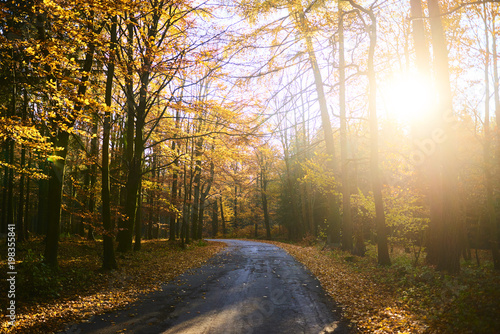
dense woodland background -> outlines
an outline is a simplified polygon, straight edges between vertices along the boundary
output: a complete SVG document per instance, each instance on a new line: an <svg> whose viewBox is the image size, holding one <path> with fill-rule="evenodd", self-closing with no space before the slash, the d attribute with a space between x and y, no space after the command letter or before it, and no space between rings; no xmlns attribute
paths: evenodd
<svg viewBox="0 0 500 334"><path fill-rule="evenodd" d="M342 314L359 332L468 333L498 333L499 304L500 134L499 49L500 13L498 1L398 0L270 1L129 0L0 0L0 188L1 278L7 274L7 232L16 232L17 328L2 322L0 331L42 333L60 330L64 324L127 305L134 293L149 291L193 266L199 265L223 246L201 240L208 237L237 237L281 240L295 244L277 243L306 265L320 280L324 288L342 307Z"/></svg>
<svg viewBox="0 0 500 334"><path fill-rule="evenodd" d="M490 250L494 268L500 268L498 223L500 204L500 135L497 124L500 114L498 60L499 7L496 1L475 1L470 4L436 0L338 1L96 1L0 1L1 80L0 91L1 192L0 196L1 232L5 234L14 223L19 245L35 236L45 236L44 262L57 268L59 239L74 235L104 241L103 268L116 269L115 253L141 249L141 239L166 238L186 244L205 237L258 237L297 240L318 238L360 256L365 253L367 244L377 244L379 264L390 265L390 250L398 246L413 254L415 263L423 260L441 270L460 272L460 258L471 259L478 248ZM427 90L411 91L416 85L404 87L400 78L423 82ZM403 104L393 104L403 96Z"/></svg>

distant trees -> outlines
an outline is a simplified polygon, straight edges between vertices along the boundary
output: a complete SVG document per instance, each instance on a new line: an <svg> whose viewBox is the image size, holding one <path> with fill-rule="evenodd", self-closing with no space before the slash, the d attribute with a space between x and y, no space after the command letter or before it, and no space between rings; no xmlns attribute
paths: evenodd
<svg viewBox="0 0 500 334"><path fill-rule="evenodd" d="M398 9L387 2L343 1L333 4L311 2L305 3L274 1L249 3L242 11L255 26L254 33L269 36L268 45L270 56L260 63L253 75L257 78L273 72L276 89L271 97L281 144L284 163L281 178L280 216L292 239L302 239L308 235L326 237L322 230L327 217L334 204L326 202L338 196L342 198L341 224L342 248L362 255L366 239L378 244L379 264L389 264L389 244L400 243L413 246L417 260L423 246L427 252L427 261L444 271L458 272L460 258L472 241L478 247L485 247L485 236L471 241L469 236L476 233L477 224L471 222L470 209L463 210L464 187L484 187L477 183L477 174L471 170L468 174L457 169L467 158L467 152L457 149L472 128L466 117L483 117L462 97L476 94L462 85L465 68L458 64L465 61L479 73L484 72L484 87L496 87L492 93L486 88L486 101L477 100L488 110L490 95L498 97L498 89L489 78L498 81L498 68L496 50L497 28L489 14L469 22L475 27L484 26L484 37L476 42L486 43L480 57L489 57L485 65L466 57L464 49L471 50L478 45L473 44L461 18L474 11L491 13L480 4L462 4L456 7L452 4L429 1L426 7L421 1L410 0ZM402 125L386 114L392 100L399 98L384 88L399 73L409 77L415 72L434 88L434 95L418 90L417 83L406 88L411 101L432 100L432 110L424 110L413 106L397 105L400 114L406 108L418 111L414 123ZM472 130L487 136L484 148L485 180L484 193L486 206L472 214L483 222L483 231L494 231L488 244L497 260L498 224L495 214L489 157L496 149L490 145L489 118ZM337 165L332 153L338 144L340 151L340 168L324 169L329 164ZM497 4L484 4L485 8L496 8ZM268 20L264 16L270 13L277 14ZM401 202L401 197L409 200L406 205ZM371 192L368 186L370 178L373 185ZM331 136L327 132L331 125L333 129ZM384 32L377 37L377 29Z"/></svg>
<svg viewBox="0 0 500 334"><path fill-rule="evenodd" d="M500 140L492 125L500 117L498 77L498 3L453 5L449 2L410 0L397 5L387 1L243 1L225 10L181 0L124 1L105 5L99 2L49 0L45 1L3 2L0 8L0 101L0 231L15 223L20 242L36 234L46 235L45 262L57 269L58 240L63 234L78 234L104 241L103 269L115 269L114 251L140 250L142 238L166 238L184 245L207 235L273 237L281 233L294 240L323 238L327 243L362 256L368 242L377 244L380 265L390 264L390 249L397 244L413 249L417 260L425 247L426 261L450 273L460 271L460 256L470 257L470 247L491 248L495 268L500 268L498 217L498 168ZM415 71L435 93L424 93L410 85L399 93L397 76L410 77ZM399 94L408 94L413 104L428 98L434 102L419 109L404 103L389 111ZM249 24L237 30L231 21L216 18L233 14ZM405 109L415 111L411 123L398 119Z"/></svg>
<svg viewBox="0 0 500 334"><path fill-rule="evenodd" d="M210 20L210 8L194 7L183 1L127 1L115 4L76 2L68 3L55 0L42 2L6 3L1 6L2 87L0 92L3 102L1 112L1 227L4 232L15 221L21 241L34 234L46 234L45 262L57 269L58 242L61 235L76 233L102 239L104 244L103 269L116 269L114 240L117 236L117 251L131 251L135 235L134 250L139 250L142 237L165 237L168 230L172 240L182 238L183 242L200 239L205 232L207 209L214 203L222 203L225 178L231 174L224 164L238 152L253 154L242 146L241 137L250 142L257 128L252 103L259 101L247 92L243 98L244 85L231 87L231 97L222 70L230 55L229 44L220 38L226 31ZM254 184L254 193L260 193L259 186ZM230 213L226 210L226 223Z"/></svg>

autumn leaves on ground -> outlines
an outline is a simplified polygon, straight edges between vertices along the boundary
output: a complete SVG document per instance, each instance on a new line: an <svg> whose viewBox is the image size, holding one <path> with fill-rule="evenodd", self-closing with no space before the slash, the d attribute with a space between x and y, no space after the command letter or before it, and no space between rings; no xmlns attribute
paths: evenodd
<svg viewBox="0 0 500 334"><path fill-rule="evenodd" d="M480 251L478 255L483 264L480 268L474 263L464 263L462 273L457 276L444 275L423 264L413 267L411 257L397 248L392 255L395 264L389 269L378 267L370 248L367 256L359 257L319 244L307 244L306 240L299 244L271 242L283 248L309 269L320 281L323 287L342 308L342 316L351 323L353 332L364 333L496 333L500 331L498 320L500 316L500 290L498 286L500 275L493 271L486 252ZM0 331L8 333L45 333L64 329L67 324L84 320L98 314L125 307L143 294L153 291L189 268L198 267L224 247L224 243L200 241L183 249L177 244L164 240L145 241L140 252L117 257L121 270L102 273L100 266L101 243L74 238L68 238L61 243L62 251L60 271L56 274L40 262L41 239L26 244L20 255L23 259L19 266L19 313L16 328L9 328L4 318ZM1 296L1 303L5 306L5 296ZM2 291L7 282L2 278ZM2 270L7 264L2 260Z"/></svg>
<svg viewBox="0 0 500 334"><path fill-rule="evenodd" d="M117 257L121 270L110 272L102 272L100 255L102 251L102 243L70 238L61 243L61 253L60 270L57 274L40 261L40 251L44 247L39 239L30 243L19 255L25 259L19 264L18 277L18 313L15 328L10 327L6 318L2 319L0 332L17 333L46 333L64 329L63 324L83 320L95 315L126 306L137 299L139 294L154 291L163 283L173 279L190 268L199 266L222 248L223 244L214 242L208 243L201 241L182 250L177 244L166 241L144 241L142 251ZM8 302L6 293L1 295L2 315ZM2 275L1 291L6 291L6 281ZM6 262L2 260L2 270L6 268Z"/></svg>

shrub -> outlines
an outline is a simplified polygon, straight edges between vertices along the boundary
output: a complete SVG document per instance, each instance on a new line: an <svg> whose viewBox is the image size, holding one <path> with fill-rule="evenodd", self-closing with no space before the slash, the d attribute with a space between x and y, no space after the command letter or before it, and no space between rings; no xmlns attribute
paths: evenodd
<svg viewBox="0 0 500 334"><path fill-rule="evenodd" d="M24 260L19 267L20 278L19 285L20 287L19 292L23 295L35 299L45 299L58 297L62 289L61 280L57 272L43 262L43 256L36 256L32 250L28 250Z"/></svg>

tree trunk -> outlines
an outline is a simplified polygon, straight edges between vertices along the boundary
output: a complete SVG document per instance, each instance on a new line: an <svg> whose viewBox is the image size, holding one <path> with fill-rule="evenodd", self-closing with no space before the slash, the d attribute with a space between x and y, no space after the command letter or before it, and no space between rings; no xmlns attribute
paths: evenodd
<svg viewBox="0 0 500 334"><path fill-rule="evenodd" d="M191 236L193 240L197 240L198 238L199 209L200 199L201 175L201 161L202 153L203 137L200 137L197 141L195 146L194 155L195 164L194 177L193 188L194 196L192 206L191 219L192 227L191 232Z"/></svg>
<svg viewBox="0 0 500 334"><path fill-rule="evenodd" d="M69 132L59 131L58 135L54 139L54 147L60 147L64 149L55 152L56 159L52 162L49 174L48 191L49 196L48 201L48 209L47 234L46 234L44 258L45 263L54 268L58 269L58 248L60 229L60 223L63 186L65 167L69 138Z"/></svg>
<svg viewBox="0 0 500 334"><path fill-rule="evenodd" d="M135 220L135 234L134 251L140 251L141 249L142 224L142 188L141 181L139 181L139 187L137 195L136 213Z"/></svg>
<svg viewBox="0 0 500 334"><path fill-rule="evenodd" d="M288 141L286 133L286 126L281 135L281 139L283 147L285 163L286 171L286 182L288 190L284 195L290 200L289 204L291 208L292 214L290 218L290 223L288 232L290 240L297 240L300 234L299 229L297 206L297 202L295 194L295 191L293 191L293 178L291 168L291 164L289 154L289 148Z"/></svg>
<svg viewBox="0 0 500 334"><path fill-rule="evenodd" d="M24 234L25 240L29 240L29 233L31 228L30 225L30 178L28 174L26 181L26 194L24 220ZM27 168L29 169L31 166L31 152L29 155Z"/></svg>
<svg viewBox="0 0 500 334"><path fill-rule="evenodd" d="M270 240L271 238L270 222L269 215L268 207L267 192L266 194L267 188L267 181L268 183L266 176L265 168L266 167L262 166L261 173L261 196L264 215L264 223L266 230L266 238ZM264 165L264 161L262 161L263 163Z"/></svg>
<svg viewBox="0 0 500 334"><path fill-rule="evenodd" d="M125 160L127 165L128 173L126 184L126 189L124 190L123 196L126 218L120 218L119 225L119 231L117 237L118 244L117 249L118 252L129 252L132 248L132 237L133 219L135 218L135 205L136 191L133 196L134 200L132 200L132 192L137 190L131 188L133 183L134 156L135 119L136 115L134 93L133 88L134 84L133 79L133 69L132 65L134 61L133 45L134 33L134 26L135 18L131 15L129 15L130 22L127 26L127 73L125 85L126 94L127 116L127 123L125 140ZM128 210L134 210L132 213L126 211ZM130 217L134 217L131 222L130 220Z"/></svg>
<svg viewBox="0 0 500 334"><path fill-rule="evenodd" d="M69 139L69 133L58 128L56 136L52 138L55 147L61 148L54 153L52 164L49 174L48 191L48 214L46 242L44 256L45 263L54 268L58 269L58 262L57 258L60 227L60 222L62 203L62 197L65 168ZM85 95L87 88L86 84L89 79L88 74L92 67L95 49L95 45L90 43L84 62L83 69L84 74L81 80L81 83L78 88L78 95L83 98ZM73 126L75 119L64 120L69 129ZM83 104L78 104L75 108L74 114L78 114L83 108Z"/></svg>
<svg viewBox="0 0 500 334"><path fill-rule="evenodd" d="M10 167L8 172L7 195L7 225L14 225L14 169ZM12 166L14 163L14 154L15 142L11 139L9 147L9 157L8 161Z"/></svg>
<svg viewBox="0 0 500 334"><path fill-rule="evenodd" d="M226 235L226 223L224 215L224 209L222 197L221 196L220 203L221 219L222 225L222 229L223 237L227 236Z"/></svg>
<svg viewBox="0 0 500 334"><path fill-rule="evenodd" d="M110 32L111 51L110 61L108 65L105 96L105 102L108 109L105 111L103 123L102 172L102 183L101 187L102 207L102 216L104 233L103 234L103 257L102 270L112 270L118 268L115 256L113 241L114 225L111 216L110 180L109 173L109 156L111 112L109 110L112 104L112 92L115 67L115 55L117 40L117 16L113 16Z"/></svg>
<svg viewBox="0 0 500 334"><path fill-rule="evenodd" d="M176 208L178 208L178 198L180 198L177 193L178 189L178 173L179 163L176 157L174 164L172 175L171 200L171 204ZM177 212L173 212L169 214L170 228L170 235L169 240L173 242L178 234L179 236L178 229L177 223L176 225L177 219ZM176 109L175 128L179 130L180 124L180 111ZM177 145L175 137L177 136L174 133L174 138L172 142L172 151L175 155L177 151L176 145Z"/></svg>
<svg viewBox="0 0 500 334"><path fill-rule="evenodd" d="M488 217L488 225L492 231L489 234L491 248L494 261L497 260L498 254L497 235L492 227L496 225L497 220L495 206L493 191L492 167L491 150L490 116L489 100L490 96L489 81L490 52L489 47L488 14L486 8L486 4L483 4L484 13L485 41L486 50L485 55L485 97L484 136L483 150L484 168L484 178L486 193L486 205ZM498 266L495 262L495 269Z"/></svg>
<svg viewBox="0 0 500 334"><path fill-rule="evenodd" d="M304 12L301 9L298 13L297 23L299 27L299 31L303 34L310 63L314 76L315 85L318 96L318 100L320 107L321 121L326 148L328 165L328 171L333 174L335 170L335 166L336 162L335 153L334 138L327 106L322 77L318 64L309 28ZM340 243L340 229L341 221L337 196L334 194L329 195L329 212L328 217L329 231L328 235L329 241L335 244Z"/></svg>
<svg viewBox="0 0 500 334"><path fill-rule="evenodd" d="M211 162L210 167L210 177L208 181L206 182L204 191L202 191L200 201L199 215L198 234L198 239L202 239L203 229L203 222L205 205L206 199L210 192L212 185L214 177L215 170L215 166L213 162Z"/></svg>
<svg viewBox="0 0 500 334"><path fill-rule="evenodd" d="M7 233L7 199L8 179L9 169L6 165L3 169L3 174L2 197L2 201L0 213L1 226L0 233ZM3 146L4 161L9 161L9 156L8 151L9 153L10 142L6 141Z"/></svg>
<svg viewBox="0 0 500 334"><path fill-rule="evenodd" d="M500 166L500 92L499 94L500 86L498 68L498 59L496 39L496 31L495 22L497 13L492 9L492 48L494 83L494 95L495 115L497 123L496 139L497 145L496 156L496 165L498 169ZM491 221L491 247L494 266L495 270L500 270L500 263L499 240L500 237L498 232L498 228L500 215L497 214L496 221ZM500 177L495 182L498 186L500 183ZM500 175L498 171L496 175Z"/></svg>
<svg viewBox="0 0 500 334"><path fill-rule="evenodd" d="M346 85L345 70L344 47L343 11L339 8L339 98L340 120L340 138L342 185L343 204L342 225L342 248L343 250L352 252L353 248L352 231L352 224L350 198L351 193L349 175L347 143L347 128L346 105Z"/></svg>
<svg viewBox="0 0 500 334"><path fill-rule="evenodd" d="M442 217L437 221L430 223L438 228L435 228L439 245L437 269L457 273L460 269L460 234L460 229L456 228L459 218L458 193L457 185L458 179L456 156L456 135L452 126L453 120L453 109L448 66L448 54L447 45L441 19L439 5L437 0L428 0L434 59L434 68L436 75L437 88L439 95L439 120L436 129L440 129L445 134L440 138L444 138L439 151L431 157L439 161L440 170L436 170L441 186L440 195L442 199Z"/></svg>
<svg viewBox="0 0 500 334"><path fill-rule="evenodd" d="M370 16L371 24L367 27L370 41L367 65L369 85L369 116L370 138L370 173L371 175L376 217L375 218L377 234L378 265L390 265L391 263L388 249L387 232L387 228L385 220L384 206L382 194L382 184L380 176L379 163L378 140L378 122L376 110L376 90L377 86L376 79L376 74L374 64L374 59L377 40L377 24L375 15L372 9L366 9L358 5L354 1L349 0L350 4L355 8Z"/></svg>
<svg viewBox="0 0 500 334"><path fill-rule="evenodd" d="M16 228L18 231L18 239L21 243L26 240L24 224L27 224L24 215L24 205L28 206L28 203L24 199L25 173L21 171L20 179L19 184L19 195L18 212L17 217ZM28 110L28 102L26 90L23 90L23 97L24 99L22 117L25 122ZM21 157L20 166L21 170L24 169L26 157L26 151L24 145L21 145Z"/></svg>
<svg viewBox="0 0 500 334"><path fill-rule="evenodd" d="M37 217L35 230L38 235L46 234L48 217L48 179L39 179L37 183L38 183L38 198ZM43 174L48 176L49 174L47 162L42 162L40 167L43 171Z"/></svg>
<svg viewBox="0 0 500 334"><path fill-rule="evenodd" d="M410 0L411 9L412 25L412 34L414 42L415 47L416 61L417 68L420 74L426 77L430 77L430 59L429 50L426 43L425 32L424 20L422 19L423 15L422 4L421 0Z"/></svg>
<svg viewBox="0 0 500 334"><path fill-rule="evenodd" d="M422 4L421 0L410 0L413 31L412 34L415 46L416 62L418 73L423 76L426 80L431 80L430 69L430 56L428 47L426 42L424 22L421 18L424 16L422 8ZM436 159L430 159L423 165L425 174L429 181L429 201L431 222L435 222L441 219L441 211L442 209L440 183L436 171L438 167ZM435 229L436 227L431 223L428 228L427 235L427 242L426 249L427 253L426 260L427 263L436 265L438 261L439 243ZM429 131L429 127L426 122L418 130L416 134L419 141L424 142L432 135Z"/></svg>
<svg viewBox="0 0 500 334"><path fill-rule="evenodd" d="M212 237L216 237L218 232L218 203L217 199L214 200L212 211Z"/></svg>
<svg viewBox="0 0 500 334"><path fill-rule="evenodd" d="M177 201L177 195L178 173L177 175L178 162L174 167L173 176L172 174L173 179L172 183L171 192L172 203L171 204L177 208L178 206ZM170 234L169 239L170 241L174 241L178 233L176 233L177 228L176 226L177 216L177 212L172 212L170 213L169 214L169 219L170 223L169 230ZM173 149L174 153L175 151L175 141L172 145Z"/></svg>
<svg viewBox="0 0 500 334"><path fill-rule="evenodd" d="M379 162L378 143L378 123L376 111L376 75L374 65L374 59L377 35L377 25L375 15L371 12L370 17L372 21L370 35L370 45L368 63L368 73L370 90L369 91L369 97L370 139L371 143L370 154L371 158L370 163L376 214L378 261L379 265L391 265L388 249L387 230L385 219L384 206L382 195L382 184L380 178Z"/></svg>
<svg viewBox="0 0 500 334"><path fill-rule="evenodd" d="M90 154L92 160L90 166L90 174L89 195L90 196L88 210L92 217L89 221L89 231L88 240L95 240L93 235L94 225L95 221L94 216L96 209L96 194L95 189L97 181L97 165L99 153L98 132L98 120L96 116L94 118L94 125L92 131L94 136L91 141L91 145Z"/></svg>

